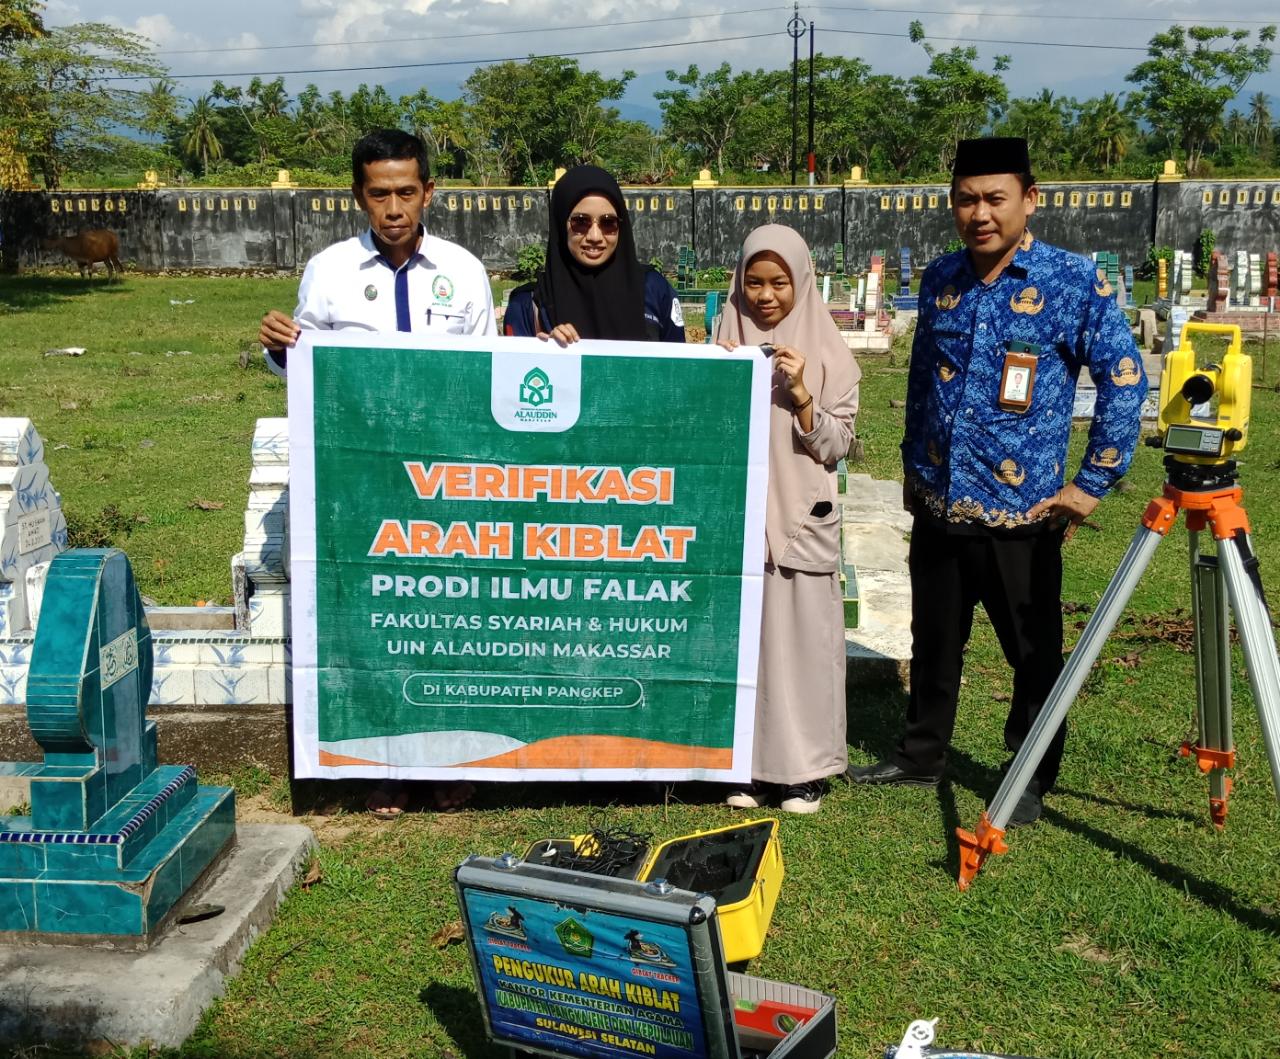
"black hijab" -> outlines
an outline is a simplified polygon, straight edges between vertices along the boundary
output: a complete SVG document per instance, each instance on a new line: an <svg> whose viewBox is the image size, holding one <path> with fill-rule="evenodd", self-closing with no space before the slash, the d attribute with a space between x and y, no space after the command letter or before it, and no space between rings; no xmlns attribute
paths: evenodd
<svg viewBox="0 0 1280 1059"><path fill-rule="evenodd" d="M571 169L555 183L550 202L551 217L545 268L536 281L534 297L552 326L571 322L583 339L604 339L643 340L647 338L644 311L645 268L637 260L630 218L619 185L609 173L595 166L581 165ZM602 266L591 268L582 265L568 251L567 221L580 201L592 193L602 195L612 203L619 219L618 241L614 255Z"/></svg>

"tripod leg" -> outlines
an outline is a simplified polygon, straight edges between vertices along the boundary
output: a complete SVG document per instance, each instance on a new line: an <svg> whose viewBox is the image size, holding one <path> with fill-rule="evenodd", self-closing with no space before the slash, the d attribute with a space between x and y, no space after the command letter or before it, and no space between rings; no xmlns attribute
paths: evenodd
<svg viewBox="0 0 1280 1059"><path fill-rule="evenodd" d="M1104 643L1110 635L1164 534L1143 525L1137 530L1093 616L1088 623L993 799L974 832L956 829L962 851L958 886L966 890L989 853L1002 853L1007 850L1003 838L1009 818L1085 680Z"/></svg>
<svg viewBox="0 0 1280 1059"><path fill-rule="evenodd" d="M1196 756L1198 766L1209 778L1211 819L1218 828L1224 827L1231 784L1225 770L1234 766L1234 749L1232 743L1231 688L1227 594L1224 575L1218 557L1199 554L1196 543L1197 533L1191 532L1192 605L1197 699L1198 736L1195 747L1184 744L1182 753Z"/></svg>
<svg viewBox="0 0 1280 1059"><path fill-rule="evenodd" d="M1277 795L1280 799L1280 664L1268 610L1256 569L1247 532L1238 529L1232 538L1220 542L1219 558L1223 565L1232 608L1235 615L1249 678L1257 709Z"/></svg>

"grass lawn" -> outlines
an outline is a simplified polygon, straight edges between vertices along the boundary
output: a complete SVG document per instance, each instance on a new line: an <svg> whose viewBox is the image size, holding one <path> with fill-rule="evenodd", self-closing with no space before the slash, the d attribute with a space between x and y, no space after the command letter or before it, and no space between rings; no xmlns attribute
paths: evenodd
<svg viewBox="0 0 1280 1059"><path fill-rule="evenodd" d="M968 894L957 892L954 826L972 826L997 785L1010 680L989 625L979 618L971 646L949 781L937 791L833 789L818 815L782 820L787 877L767 945L751 972L828 991L838 997L842 1057L874 1057L916 1017L939 1017L939 1045L1045 1057L1271 1057L1280 1049L1280 816L1242 667L1235 682L1240 760L1228 828L1219 834L1208 824L1206 783L1175 752L1195 707L1188 634L1185 533L1179 528L1161 548L1071 715L1071 734L1060 781L1040 826L1012 835L1010 855L990 861ZM239 547L254 419L284 413L284 389L255 359L240 369L263 309L292 304L293 279L130 278L118 286L49 277L0 278L0 415L30 416L45 439L54 482L78 531L114 539L131 554L143 592L168 604L229 595L228 559ZM497 1059L504 1054L485 1043L465 950L434 939L456 917L450 869L468 854L520 850L536 838L585 830L595 818L666 838L744 818L717 804L714 789L682 785L665 801L646 787L490 785L460 814L414 813L391 825L365 818L356 787L327 786L314 802L320 881L289 896L275 924L180 1054L191 1057L418 1056ZM1163 476L1158 451L1140 447L1126 490L1109 497L1066 553L1070 636L1098 599ZM1258 387L1242 475L1264 578L1280 594L1280 395L1274 392L1280 357L1271 349L1265 388ZM890 407L905 390L906 345L864 361L863 471L896 478L901 411ZM854 760L868 762L892 747L904 702L897 689L867 688L851 695L849 732ZM244 820L286 820L287 783L248 764L234 775ZM44 349L85 345L83 358L42 357ZM225 504L212 512L190 506L198 498Z"/></svg>

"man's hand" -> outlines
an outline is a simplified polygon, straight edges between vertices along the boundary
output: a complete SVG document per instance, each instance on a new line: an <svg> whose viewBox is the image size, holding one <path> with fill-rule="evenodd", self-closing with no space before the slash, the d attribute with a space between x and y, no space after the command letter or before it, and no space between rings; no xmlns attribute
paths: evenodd
<svg viewBox="0 0 1280 1059"><path fill-rule="evenodd" d="M278 310L271 310L262 317L259 335L259 343L270 350L281 350L294 345L302 330L291 317Z"/></svg>
<svg viewBox="0 0 1280 1059"><path fill-rule="evenodd" d="M1045 516L1067 526L1063 540L1070 540L1087 517L1094 511L1098 504L1098 499L1087 494L1072 483L1068 483L1052 497L1040 501L1027 512L1028 519L1033 520Z"/></svg>

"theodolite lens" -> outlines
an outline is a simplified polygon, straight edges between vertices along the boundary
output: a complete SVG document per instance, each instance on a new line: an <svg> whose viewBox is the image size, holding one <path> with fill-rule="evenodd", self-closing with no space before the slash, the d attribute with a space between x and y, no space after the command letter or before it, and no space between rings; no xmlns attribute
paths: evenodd
<svg viewBox="0 0 1280 1059"><path fill-rule="evenodd" d="M1208 376L1201 374L1195 374L1186 380L1181 391L1184 398L1193 406L1203 404L1212 398L1215 390L1213 380Z"/></svg>

